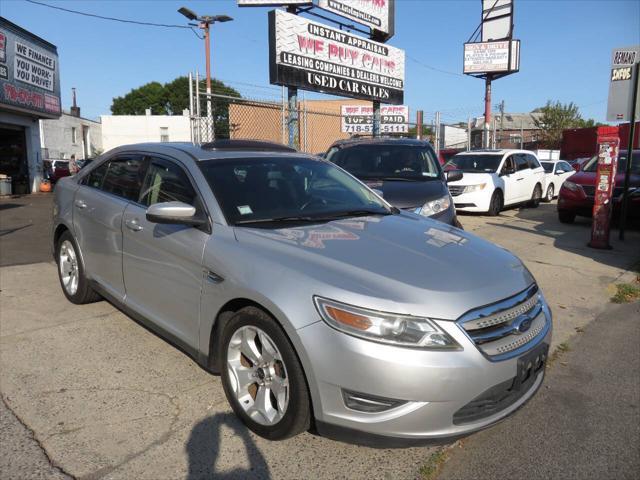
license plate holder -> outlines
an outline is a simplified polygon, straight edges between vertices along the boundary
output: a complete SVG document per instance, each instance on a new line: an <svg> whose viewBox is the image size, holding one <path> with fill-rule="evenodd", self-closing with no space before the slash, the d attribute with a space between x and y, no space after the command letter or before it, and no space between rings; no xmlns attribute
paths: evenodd
<svg viewBox="0 0 640 480"><path fill-rule="evenodd" d="M541 373L544 369L548 356L549 345L546 343L542 343L530 351L518 358L517 367L516 386L519 388L527 388L534 382L540 372Z"/></svg>

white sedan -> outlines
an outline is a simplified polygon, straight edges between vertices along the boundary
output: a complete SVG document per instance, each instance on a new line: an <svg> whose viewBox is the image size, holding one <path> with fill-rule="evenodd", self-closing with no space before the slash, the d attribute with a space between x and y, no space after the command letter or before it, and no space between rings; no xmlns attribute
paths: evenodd
<svg viewBox="0 0 640 480"><path fill-rule="evenodd" d="M563 160L550 160L548 161L541 161L541 164L545 171L544 178L544 193L543 201L550 202L556 196L565 180L566 180L576 172L569 163Z"/></svg>

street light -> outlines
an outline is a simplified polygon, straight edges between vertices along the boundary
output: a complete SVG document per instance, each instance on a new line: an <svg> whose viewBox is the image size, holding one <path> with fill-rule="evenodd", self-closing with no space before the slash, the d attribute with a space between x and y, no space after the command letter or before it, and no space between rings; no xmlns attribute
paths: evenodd
<svg viewBox="0 0 640 480"><path fill-rule="evenodd" d="M210 50L210 25L216 23L222 23L232 21L232 17L225 15L205 15L199 16L191 10L185 7L182 7L177 11L191 21L199 21L198 27L204 30L206 65L206 81L207 103L207 115L210 120L212 118L211 105L211 73Z"/></svg>

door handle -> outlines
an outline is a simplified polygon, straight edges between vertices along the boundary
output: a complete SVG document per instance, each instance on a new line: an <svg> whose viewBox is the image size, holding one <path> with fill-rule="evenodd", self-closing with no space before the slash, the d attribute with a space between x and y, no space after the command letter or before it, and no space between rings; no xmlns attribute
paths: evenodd
<svg viewBox="0 0 640 480"><path fill-rule="evenodd" d="M517 181L521 181L525 179L523 178L518 178Z"/></svg>
<svg viewBox="0 0 640 480"><path fill-rule="evenodd" d="M87 206L86 202L85 201L81 199L77 199L74 203L77 208L82 209L86 208Z"/></svg>
<svg viewBox="0 0 640 480"><path fill-rule="evenodd" d="M125 226L131 230L136 232L139 231L143 230L143 228L139 223L137 219L132 219L130 220L126 220L125 222Z"/></svg>

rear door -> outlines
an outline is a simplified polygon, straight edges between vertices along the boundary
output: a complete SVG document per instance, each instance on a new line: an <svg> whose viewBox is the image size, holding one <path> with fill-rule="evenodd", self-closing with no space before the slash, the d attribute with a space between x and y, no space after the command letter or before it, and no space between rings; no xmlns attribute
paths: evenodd
<svg viewBox="0 0 640 480"><path fill-rule="evenodd" d="M104 162L83 178L74 198L74 210L73 219L75 236L78 242L84 263L87 276L96 281L110 294L119 299L124 298L124 286L122 272L122 215L131 198L137 198L139 193L139 172L141 165L141 157L136 155L118 155Z"/></svg>
<svg viewBox="0 0 640 480"><path fill-rule="evenodd" d="M145 158L146 172L139 199L126 207L123 220L123 269L126 294L126 304L151 321L181 345L193 347L198 342L200 296L204 276L202 264L204 247L209 235L207 229L182 225L160 224L149 222L146 218L146 208L150 205L162 202L179 201L196 206L197 210L203 211L203 203L188 173L178 161L167 157L149 156Z"/></svg>

